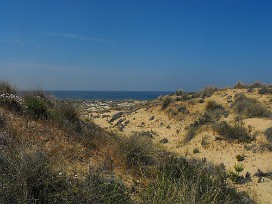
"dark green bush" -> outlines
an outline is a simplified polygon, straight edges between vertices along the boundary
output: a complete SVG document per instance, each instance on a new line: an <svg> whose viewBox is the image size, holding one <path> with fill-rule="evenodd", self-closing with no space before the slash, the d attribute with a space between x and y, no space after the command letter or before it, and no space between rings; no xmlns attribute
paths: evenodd
<svg viewBox="0 0 272 204"><path fill-rule="evenodd" d="M24 97L24 104L26 107L27 113L36 118L48 118L48 107L46 103L45 99L38 97L29 95Z"/></svg>
<svg viewBox="0 0 272 204"><path fill-rule="evenodd" d="M243 115L243 116L251 118L254 117L268 117L272 114L271 113L266 107L261 104L255 99L249 98L245 96L245 95L241 93L242 94L236 94L235 96L235 100L233 104L233 107L237 114Z"/></svg>
<svg viewBox="0 0 272 204"><path fill-rule="evenodd" d="M22 104L17 101L16 99L7 97L5 98L0 99L0 106L7 108L9 110L10 110L20 113L23 109Z"/></svg>
<svg viewBox="0 0 272 204"><path fill-rule="evenodd" d="M216 131L227 140L237 140L240 142L249 142L253 140L254 139L245 128L237 125L233 126L231 126L226 122L224 121L219 124L215 126Z"/></svg>

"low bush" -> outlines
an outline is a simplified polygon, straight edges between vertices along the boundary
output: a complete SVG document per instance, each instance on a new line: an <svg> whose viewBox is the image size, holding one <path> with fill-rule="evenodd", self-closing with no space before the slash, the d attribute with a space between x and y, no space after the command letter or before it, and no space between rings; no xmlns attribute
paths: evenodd
<svg viewBox="0 0 272 204"><path fill-rule="evenodd" d="M54 120L61 124L69 122L74 122L79 120L79 113L75 106L69 103L67 103L61 102L53 107L51 111L51 114Z"/></svg>
<svg viewBox="0 0 272 204"><path fill-rule="evenodd" d="M239 83L235 84L234 89L242 89L247 88L247 85L241 82L237 82Z"/></svg>
<svg viewBox="0 0 272 204"><path fill-rule="evenodd" d="M271 144L272 142L272 127L268 128L267 128L264 133L267 139Z"/></svg>
<svg viewBox="0 0 272 204"><path fill-rule="evenodd" d="M203 98L210 97L211 95L217 91L218 91L218 88L211 86L207 87L205 87L202 91L201 89L200 96Z"/></svg>
<svg viewBox="0 0 272 204"><path fill-rule="evenodd" d="M164 97L161 109L162 109L162 110L167 108L171 102L171 100L172 102L171 97L167 96L165 97Z"/></svg>
<svg viewBox="0 0 272 204"><path fill-rule="evenodd" d="M272 88L268 87L269 86L265 86L261 88L258 90L259 95L260 94L272 94Z"/></svg>
<svg viewBox="0 0 272 204"><path fill-rule="evenodd" d="M265 86L266 86L266 84L262 82L258 81L254 82L248 86L251 88L261 88Z"/></svg>
<svg viewBox="0 0 272 204"><path fill-rule="evenodd" d="M184 91L182 90L177 90L175 93L176 96L180 96L184 95Z"/></svg>
<svg viewBox="0 0 272 204"><path fill-rule="evenodd" d="M249 142L253 140L254 139L244 127L236 125L235 126L231 126L226 122L224 121L214 126L216 131L227 140L233 141L231 140L237 140L240 142Z"/></svg>
<svg viewBox="0 0 272 204"><path fill-rule="evenodd" d="M206 111L209 111L222 110L224 111L225 110L223 106L219 104L214 101L208 101L205 107Z"/></svg>
<svg viewBox="0 0 272 204"><path fill-rule="evenodd" d="M233 104L233 107L237 114L243 115L245 117L250 117L248 118L257 117L268 117L272 114L271 113L266 107L261 104L255 99L249 98L247 97L243 94L236 94L235 96L235 100Z"/></svg>

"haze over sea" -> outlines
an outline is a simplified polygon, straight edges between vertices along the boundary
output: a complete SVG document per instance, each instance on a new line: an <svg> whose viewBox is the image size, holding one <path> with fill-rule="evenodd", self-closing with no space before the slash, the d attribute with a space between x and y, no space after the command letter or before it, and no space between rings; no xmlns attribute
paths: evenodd
<svg viewBox="0 0 272 204"><path fill-rule="evenodd" d="M49 94L59 99L81 100L152 100L157 98L162 95L166 95L172 93L169 91L48 91Z"/></svg>

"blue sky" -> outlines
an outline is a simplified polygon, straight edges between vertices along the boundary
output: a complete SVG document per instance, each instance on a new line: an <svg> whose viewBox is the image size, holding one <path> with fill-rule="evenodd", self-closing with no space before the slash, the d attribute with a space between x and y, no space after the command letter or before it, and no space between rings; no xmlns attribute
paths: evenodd
<svg viewBox="0 0 272 204"><path fill-rule="evenodd" d="M58 0L0 0L0 78L12 82L22 89L37 88L56 90L173 90L181 89L188 90L198 90L205 86L212 85L222 87L234 85L238 81L250 83L258 80L271 83L272 69L272 1L265 0L147 0Z"/></svg>

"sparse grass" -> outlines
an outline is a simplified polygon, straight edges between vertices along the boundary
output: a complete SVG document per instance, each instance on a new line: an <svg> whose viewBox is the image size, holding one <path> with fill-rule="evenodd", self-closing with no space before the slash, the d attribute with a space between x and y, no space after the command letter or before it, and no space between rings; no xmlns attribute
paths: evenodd
<svg viewBox="0 0 272 204"><path fill-rule="evenodd" d="M231 126L226 122L224 121L214 126L215 130L224 138L231 141L236 140L240 142L250 142L254 139L246 129L247 128L242 127L238 125L232 126Z"/></svg>
<svg viewBox="0 0 272 204"><path fill-rule="evenodd" d="M141 203L155 204L174 203L196 203L200 204L213 203L246 203L246 202L243 196L227 186L226 180L227 176L222 166L214 166L196 161L189 161L183 158L173 158L168 159L163 165L159 174L141 193Z"/></svg>
<svg viewBox="0 0 272 204"><path fill-rule="evenodd" d="M235 100L233 104L233 107L237 114L243 115L243 116L248 118L259 117L267 117L271 116L271 112L263 105L260 103L255 99L249 98L245 96L245 95L241 93L242 94L236 94L235 96Z"/></svg>

